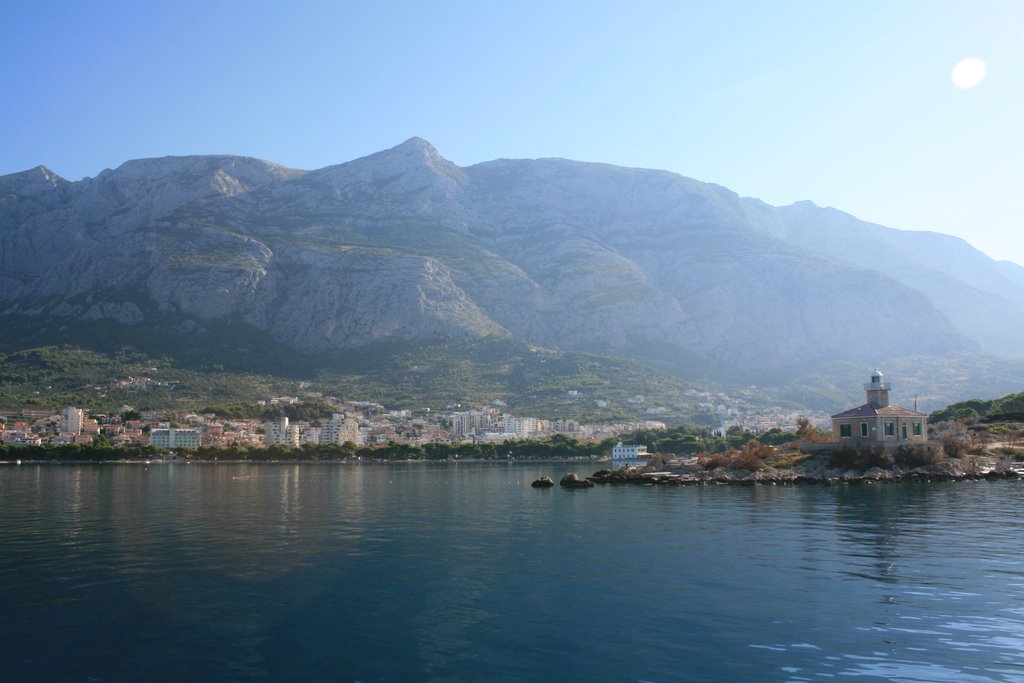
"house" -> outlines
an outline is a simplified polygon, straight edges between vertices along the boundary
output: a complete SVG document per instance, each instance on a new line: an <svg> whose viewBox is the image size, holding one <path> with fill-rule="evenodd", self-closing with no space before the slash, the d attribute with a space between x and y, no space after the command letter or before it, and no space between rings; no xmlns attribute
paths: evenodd
<svg viewBox="0 0 1024 683"><path fill-rule="evenodd" d="M201 444L199 432L195 429L166 428L152 429L150 435L150 445L159 448L198 448Z"/></svg>
<svg viewBox="0 0 1024 683"><path fill-rule="evenodd" d="M646 445L623 445L620 441L612 450L612 460L632 460L651 457L648 453Z"/></svg>
<svg viewBox="0 0 1024 683"><path fill-rule="evenodd" d="M867 402L861 406L836 414L831 417L834 442L862 441L894 446L906 442L927 442L927 414L899 406L890 405L889 400L890 385L884 380L883 374L876 369L865 386Z"/></svg>

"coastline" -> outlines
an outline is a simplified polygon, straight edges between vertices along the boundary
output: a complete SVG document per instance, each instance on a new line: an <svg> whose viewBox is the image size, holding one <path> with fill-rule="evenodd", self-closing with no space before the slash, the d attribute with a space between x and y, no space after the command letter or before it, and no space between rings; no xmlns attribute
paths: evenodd
<svg viewBox="0 0 1024 683"><path fill-rule="evenodd" d="M782 468L765 467L757 470L725 469L704 469L698 466L687 466L658 469L649 466L645 468L600 469L588 476L576 476L582 486L613 485L677 487L730 485L741 486L812 485L818 486L1016 480L1024 478L1024 472L1005 464L978 463L973 457L909 469L892 469L872 468L865 471L830 469L815 461L802 467ZM603 462L608 460L546 459L532 460L367 460L250 460L244 459L222 460L133 460L0 460L0 466L22 467L26 466L139 465L146 467L153 465L206 466L229 465L319 465L352 466L406 465L535 466L551 465L566 466Z"/></svg>
<svg viewBox="0 0 1024 683"><path fill-rule="evenodd" d="M1004 462L1000 463L969 457L958 459L949 459L940 463L909 468L894 467L890 469L875 467L864 470L829 468L823 458L813 458L797 467L775 468L769 466L754 470L717 468L705 469L698 466L686 466L654 470L649 467L640 469L600 470L585 479L596 484L623 485L690 486L697 485L822 485L941 482L1024 479L1024 472Z"/></svg>

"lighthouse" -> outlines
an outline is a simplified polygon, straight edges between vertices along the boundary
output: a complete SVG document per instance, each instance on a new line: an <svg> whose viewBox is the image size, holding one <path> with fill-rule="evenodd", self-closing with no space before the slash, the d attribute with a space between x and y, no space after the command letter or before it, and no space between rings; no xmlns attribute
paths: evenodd
<svg viewBox="0 0 1024 683"><path fill-rule="evenodd" d="M876 369L870 376L870 381L864 385L866 393L867 403L876 408L889 407L889 395L890 385L884 381L884 377L883 373Z"/></svg>
<svg viewBox="0 0 1024 683"><path fill-rule="evenodd" d="M869 381L863 385L866 393L866 403L860 406L832 416L833 441L840 442L847 440L862 440L881 444L887 447L895 447L904 442L927 442L927 414L890 404L889 395L891 386L885 379L883 373L876 369L870 376Z"/></svg>

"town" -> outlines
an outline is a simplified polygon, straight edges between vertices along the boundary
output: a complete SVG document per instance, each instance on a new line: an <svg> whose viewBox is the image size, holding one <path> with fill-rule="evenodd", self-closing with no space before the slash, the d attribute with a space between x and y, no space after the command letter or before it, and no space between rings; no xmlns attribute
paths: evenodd
<svg viewBox="0 0 1024 683"><path fill-rule="evenodd" d="M32 446L77 444L115 447L150 446L163 450L208 447L265 448L278 445L295 449L310 444L350 444L373 447L391 444L422 445L433 443L499 443L507 441L534 440L560 435L583 442L597 442L640 430L664 430L667 424L656 419L638 419L612 423L583 424L575 420L517 416L503 411L504 403L498 399L490 406L465 409L461 405L449 406L444 410L392 410L374 402L346 401L317 395L308 399L285 395L256 401L255 405L281 415L272 419L226 417L210 412L139 411L128 404L106 414L68 405L58 413L38 408L0 409L0 442L12 446ZM711 431L722 434L733 428L756 433L775 429L795 431L798 418L805 417L818 427L828 425L827 414L779 410L768 414L754 414L743 401L720 394L692 393L698 408L716 416L717 425L707 425ZM293 420L287 417L288 409L310 399L332 409L329 417ZM638 396L632 400L641 404L645 398Z"/></svg>

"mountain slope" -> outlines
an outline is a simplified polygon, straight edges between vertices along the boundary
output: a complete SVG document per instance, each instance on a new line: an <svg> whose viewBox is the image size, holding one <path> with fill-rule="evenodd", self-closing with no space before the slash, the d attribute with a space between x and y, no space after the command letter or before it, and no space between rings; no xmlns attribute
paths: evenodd
<svg viewBox="0 0 1024 683"><path fill-rule="evenodd" d="M1009 264L997 264L963 244L951 253L949 237L890 230L807 204L777 208L671 173L550 159L498 160L460 169L446 160L427 142L416 137L390 150L315 171L298 171L255 159L225 156L164 158L134 161L73 184L42 167L0 178L0 315L11 321L0 341L13 348L32 327L72 329L98 320L148 331L173 330L203 343L200 332L213 326L251 330L298 354L360 349L377 343L506 337L557 349L621 355L694 377L785 379L788 373L837 362L867 365L898 357L1009 351L1024 331L1024 277Z"/></svg>
<svg viewBox="0 0 1024 683"><path fill-rule="evenodd" d="M877 270L910 287L923 293L966 335L987 350L1019 357L1024 356L1024 347L1020 342L1024 337L1024 278L1018 265L994 261L959 238L927 231L903 231L864 222L835 209L822 209L809 202L800 202L791 206L774 209L768 218L758 223L768 232L804 249L852 266Z"/></svg>

